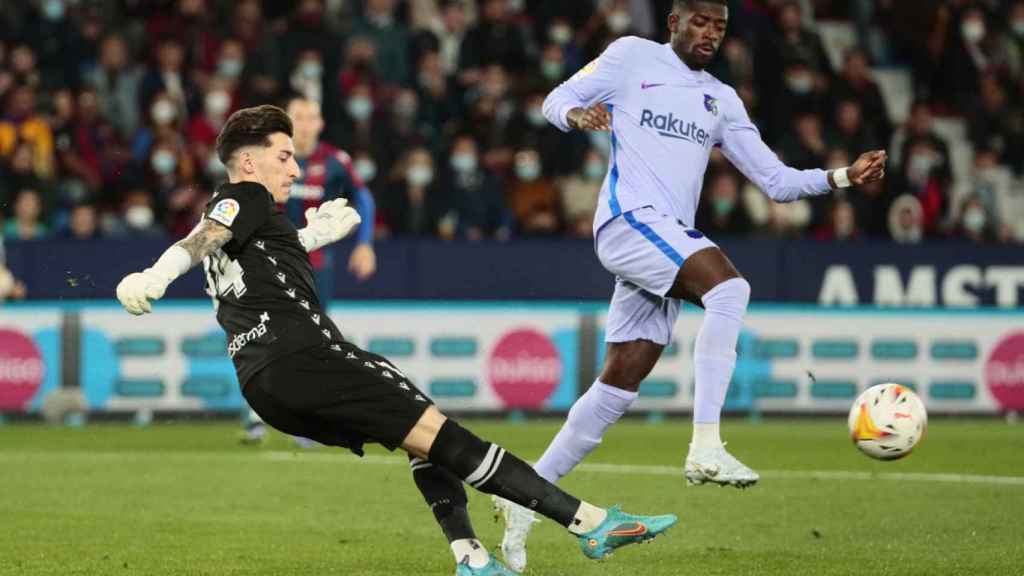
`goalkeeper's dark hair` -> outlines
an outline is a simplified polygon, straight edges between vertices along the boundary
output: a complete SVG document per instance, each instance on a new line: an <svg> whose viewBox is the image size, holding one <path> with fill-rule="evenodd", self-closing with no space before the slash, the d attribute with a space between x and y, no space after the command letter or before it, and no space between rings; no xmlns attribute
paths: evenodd
<svg viewBox="0 0 1024 576"><path fill-rule="evenodd" d="M290 137L293 137L293 124L286 112L279 107L271 105L261 105L255 107L240 109L229 117L216 141L216 150L218 157L224 165L228 165L233 156L239 149L250 146L260 146L267 147L271 145L270 136L276 133L283 133Z"/></svg>
<svg viewBox="0 0 1024 576"><path fill-rule="evenodd" d="M692 10L695 6L695 4L701 3L722 5L723 6L728 7L728 0L674 0L673 5L673 10Z"/></svg>

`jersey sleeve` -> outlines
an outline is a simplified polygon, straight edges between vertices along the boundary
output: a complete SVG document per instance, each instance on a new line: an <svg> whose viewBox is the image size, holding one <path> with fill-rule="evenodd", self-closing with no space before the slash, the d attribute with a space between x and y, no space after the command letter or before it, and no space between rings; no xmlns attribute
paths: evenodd
<svg viewBox="0 0 1024 576"><path fill-rule="evenodd" d="M636 37L623 37L610 44L600 56L582 68L566 81L554 89L547 97L544 103L543 110L545 116L551 124L566 132L571 130L566 117L569 111L577 107L587 107L597 103L611 103L628 67L628 57Z"/></svg>
<svg viewBox="0 0 1024 576"><path fill-rule="evenodd" d="M763 141L758 129L751 120L742 101L734 89L728 88L728 95L723 99L725 120L722 136L722 151L734 166L771 198L779 202L791 202L805 197L822 195L831 191L826 171L820 169L808 170L799 170L786 166Z"/></svg>
<svg viewBox="0 0 1024 576"><path fill-rule="evenodd" d="M220 192L209 201L205 210L204 217L225 226L232 231L232 241L239 245L244 244L260 226L268 220L272 211L272 199L266 189L259 185L239 185Z"/></svg>

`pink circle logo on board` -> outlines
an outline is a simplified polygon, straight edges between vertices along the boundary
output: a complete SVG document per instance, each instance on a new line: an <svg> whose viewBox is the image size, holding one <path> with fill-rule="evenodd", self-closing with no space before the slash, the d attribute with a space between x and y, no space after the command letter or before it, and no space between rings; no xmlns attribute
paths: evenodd
<svg viewBox="0 0 1024 576"><path fill-rule="evenodd" d="M1016 332L1001 340L991 352L987 361L985 371L987 383L992 394L1003 409L1016 411L1024 410L1024 332Z"/></svg>
<svg viewBox="0 0 1024 576"><path fill-rule="evenodd" d="M489 378L494 391L508 408L540 408L556 388L561 380L562 364L558 351L549 337L543 333L532 329L519 329L507 333L501 337L491 352L489 367Z"/></svg>
<svg viewBox="0 0 1024 576"><path fill-rule="evenodd" d="M32 399L44 379L45 368L40 351L32 340L20 332L6 329L0 329L0 410L23 410L28 402Z"/></svg>

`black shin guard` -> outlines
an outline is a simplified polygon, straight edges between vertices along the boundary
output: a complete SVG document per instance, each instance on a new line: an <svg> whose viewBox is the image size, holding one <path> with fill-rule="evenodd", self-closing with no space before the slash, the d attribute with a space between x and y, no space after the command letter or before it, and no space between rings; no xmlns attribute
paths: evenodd
<svg viewBox="0 0 1024 576"><path fill-rule="evenodd" d="M580 505L580 501L542 478L525 462L498 446L484 441L449 418L443 425L430 450L430 461L445 468L481 492L499 496L531 509L567 527L571 524Z"/></svg>
<svg viewBox="0 0 1024 576"><path fill-rule="evenodd" d="M415 483L422 494L449 542L464 539L476 539L467 510L467 496L461 481L445 469L418 458L410 457L410 465Z"/></svg>

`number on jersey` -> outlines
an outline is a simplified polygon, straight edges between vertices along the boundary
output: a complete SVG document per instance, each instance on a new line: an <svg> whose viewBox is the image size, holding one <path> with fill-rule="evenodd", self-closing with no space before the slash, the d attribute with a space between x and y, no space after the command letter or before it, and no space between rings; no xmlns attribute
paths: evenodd
<svg viewBox="0 0 1024 576"><path fill-rule="evenodd" d="M218 297L233 296L237 299L242 297L247 291L244 280L244 271L238 262L232 259L222 250L218 250L205 258L203 263L207 281L207 293L212 297L216 306Z"/></svg>

